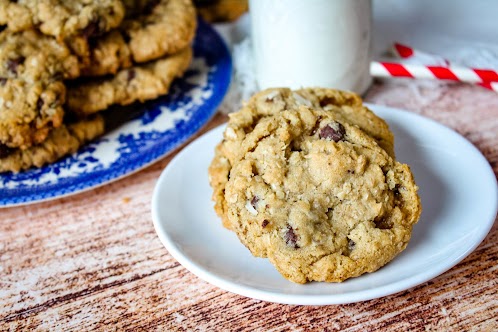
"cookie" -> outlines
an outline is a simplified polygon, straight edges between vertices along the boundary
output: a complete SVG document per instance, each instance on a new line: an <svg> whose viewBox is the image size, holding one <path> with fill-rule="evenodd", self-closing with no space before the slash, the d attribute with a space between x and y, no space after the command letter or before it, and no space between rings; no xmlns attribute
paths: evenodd
<svg viewBox="0 0 498 332"><path fill-rule="evenodd" d="M24 150L18 149L0 149L0 173L9 171L16 172L34 167L41 167L47 164L52 163L66 155L74 153L84 144L96 138L104 133L104 121L101 115L96 115L92 117L70 124L61 126L51 131L46 139L41 143Z"/></svg>
<svg viewBox="0 0 498 332"><path fill-rule="evenodd" d="M240 17L244 13L248 10L248 0L194 0L194 3L200 16L205 20L209 22L222 22L233 21Z"/></svg>
<svg viewBox="0 0 498 332"><path fill-rule="evenodd" d="M339 282L380 268L405 249L410 239L413 225L417 222L421 212L421 206L413 176L408 166L397 162L369 136L356 126L348 123L335 113L302 106L297 110L281 112L275 116L261 119L246 136L239 148L244 155L232 168L225 190L229 228L235 231L241 242L257 257L266 257L285 278L297 283L313 281Z"/></svg>
<svg viewBox="0 0 498 332"><path fill-rule="evenodd" d="M229 145L235 141L235 146L238 145L238 140L246 135L261 118L273 115L287 109L296 109L300 106L310 107L316 109L322 109L334 113L345 121L358 126L369 135L373 137L382 148L389 154L394 157L394 137L387 124L384 120L378 117L363 104L361 98L356 94L351 92L322 88L309 88L296 90L294 91L287 88L274 88L264 90L254 95L244 106L241 111L229 115L230 120L225 134L226 138L230 138L227 143Z"/></svg>
<svg viewBox="0 0 498 332"><path fill-rule="evenodd" d="M77 78L80 74L78 59L71 52L67 45L33 30L30 30L17 33L0 32L0 71L2 79L17 78L22 77L33 80L42 79L51 79L59 77L66 79Z"/></svg>
<svg viewBox="0 0 498 332"><path fill-rule="evenodd" d="M10 31L16 32L36 28L45 34L50 35L62 40L72 36L79 35L86 37L98 35L108 31L116 27L122 22L125 13L122 1L118 0L98 0L94 1L82 0L20 0L16 1L4 0L0 0L0 25L6 25Z"/></svg>
<svg viewBox="0 0 498 332"><path fill-rule="evenodd" d="M4 145L0 145L0 173L8 171L15 172L28 169L32 167L41 167L46 164L52 163L69 154L73 153L86 143L100 136L105 132L109 132L134 119L142 115L144 108L139 105L133 104L126 106L112 106L104 112L81 119L73 116L70 113L65 115L65 123L61 126L51 131L46 140L39 144L23 150L19 149L9 148Z"/></svg>
<svg viewBox="0 0 498 332"><path fill-rule="evenodd" d="M65 96L65 88L62 82L43 83L37 82L30 84L25 81L16 79L14 80L7 80L0 88L0 144L13 148L18 148L25 149L32 145L43 141L52 128L58 127L62 122L64 112L62 106Z"/></svg>
<svg viewBox="0 0 498 332"><path fill-rule="evenodd" d="M170 85L175 78L181 76L185 71L190 63L192 56L192 50L187 48L171 56L141 65L119 71L115 76L108 78L95 79L74 84L68 88L66 108L73 113L83 116L104 110L113 104L126 105L136 101L143 101L153 99L168 92Z"/></svg>
<svg viewBox="0 0 498 332"><path fill-rule="evenodd" d="M89 47L89 60L83 63L82 73L86 76L98 76L115 73L120 69L131 67L135 63L141 63L160 58L166 55L174 54L189 46L195 34L196 24L195 10L190 0L160 0L156 1L128 1L127 7L135 8L141 14L136 17L131 17L125 20L119 28L98 39L91 40Z"/></svg>
<svg viewBox="0 0 498 332"><path fill-rule="evenodd" d="M243 153L239 148L242 141L253 129L262 118L274 116L285 110L295 110L302 106L311 107L317 109L323 109L334 114L342 120L355 125L376 139L377 143L390 155L394 157L394 139L386 122L377 116L362 104L361 98L353 93L330 89L318 88L299 89L295 91L285 88L274 88L262 91L254 95L243 107L239 112L230 114L230 119L224 134L224 140L216 147L215 155L209 169L210 181L213 191L213 200L215 204L215 210L222 219L225 226L229 227L226 217L227 203L224 197L225 184L228 180L228 176L233 164L241 158Z"/></svg>
<svg viewBox="0 0 498 332"><path fill-rule="evenodd" d="M63 80L79 76L79 67L77 57L73 55L68 47L52 38L31 30L13 34L4 32L0 34L0 144L15 148L25 148L43 141L51 128L57 127L61 124L64 112L62 106L65 101L66 90Z"/></svg>
<svg viewBox="0 0 498 332"><path fill-rule="evenodd" d="M91 42L91 47L86 41L77 46L73 46L73 49L80 46L82 50L75 51L79 56L82 76L103 76L109 74L115 74L121 69L132 67L133 63L132 56L129 47L122 34L119 30L113 30L102 37Z"/></svg>

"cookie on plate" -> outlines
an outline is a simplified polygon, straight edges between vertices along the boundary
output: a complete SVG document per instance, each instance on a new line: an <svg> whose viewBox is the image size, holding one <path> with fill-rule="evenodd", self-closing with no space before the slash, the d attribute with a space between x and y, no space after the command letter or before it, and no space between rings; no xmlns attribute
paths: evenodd
<svg viewBox="0 0 498 332"><path fill-rule="evenodd" d="M189 65L192 57L192 52L191 48L186 48L178 53L164 58L130 68L120 70L115 76L76 82L69 87L67 95L67 110L80 116L84 116L107 109L110 105L127 105L137 101L143 101L153 99L168 92L170 86L174 79L180 76L185 72Z"/></svg>
<svg viewBox="0 0 498 332"><path fill-rule="evenodd" d="M394 139L393 135L385 121L377 116L364 105L361 98L356 94L351 92L322 88L310 88L295 90L291 90L287 88L270 88L257 93L242 107L241 111L230 114L230 118L225 135L228 146L233 142L236 147L240 139L245 137L245 133L250 132L253 127L262 118L275 115L284 110L289 110L296 109L301 106L304 106L316 109L322 109L333 113L340 117L345 121L358 126L369 135L373 137L382 148L389 154L394 157Z"/></svg>
<svg viewBox="0 0 498 332"><path fill-rule="evenodd" d="M70 124L64 124L50 132L45 140L39 144L35 145L23 150L19 149L10 149L0 148L0 173L9 171L16 172L34 167L41 167L47 164L52 163L66 155L74 153L84 144L103 134L105 125L103 117L98 114L89 118Z"/></svg>
<svg viewBox="0 0 498 332"><path fill-rule="evenodd" d="M40 167L52 163L65 156L74 153L82 146L107 132L111 131L141 115L144 109L140 105L132 104L127 106L114 106L101 113L92 115L81 119L74 116L70 113L65 116L64 123L59 127L52 130L44 141L38 144L23 150L10 148L0 145L0 172L17 172L34 167Z"/></svg>
<svg viewBox="0 0 498 332"><path fill-rule="evenodd" d="M241 143L257 124L262 119L276 115L285 110L297 110L301 106L310 107L318 110L322 109L333 114L344 121L357 126L375 139L380 146L390 155L394 158L394 138L386 122L363 105L360 97L353 93L331 89L317 88L302 89L293 91L287 88L272 88L257 93L245 104L239 112L229 114L230 118L225 131L223 141L216 147L215 155L209 169L210 183L213 188L213 200L215 204L215 210L222 219L225 226L229 227L226 215L227 203L224 197L225 184L228 180L229 174L233 164L240 160L245 152L239 148Z"/></svg>
<svg viewBox="0 0 498 332"><path fill-rule="evenodd" d="M13 148L25 148L43 141L51 129L60 126L64 114L62 106L64 104L66 91L63 79L76 78L79 74L78 58L73 55L67 46L58 42L53 38L32 30L16 33L0 32L0 144Z"/></svg>
<svg viewBox="0 0 498 332"><path fill-rule="evenodd" d="M160 0L156 1L128 1L127 7L134 8L134 11L139 12L139 16L132 16L124 20L120 27L99 38L91 40L88 46L89 58L83 61L82 72L84 76L98 76L115 73L120 69L131 67L136 63L142 63L176 53L188 47L194 37L196 26L196 19L195 10L190 0Z"/></svg>
<svg viewBox="0 0 498 332"><path fill-rule="evenodd" d="M421 212L421 206L413 176L408 166L395 161L376 141L356 126L348 123L334 113L302 106L298 110L281 112L274 116L261 119L239 145L244 157L232 166L225 190L229 228L237 233L240 240L255 256L267 258L285 278L298 283L314 281L339 282L380 268L405 249L411 236L412 226L417 222Z"/></svg>
<svg viewBox="0 0 498 332"><path fill-rule="evenodd" d="M20 0L16 1L4 0L0 0L0 25L6 25L8 29L13 32L28 30L35 28L39 29L42 33L56 37L59 40L63 40L68 37L80 35L86 37L99 35L116 27L120 24L124 17L125 12L123 4L121 0L99 0L95 1L81 0Z"/></svg>

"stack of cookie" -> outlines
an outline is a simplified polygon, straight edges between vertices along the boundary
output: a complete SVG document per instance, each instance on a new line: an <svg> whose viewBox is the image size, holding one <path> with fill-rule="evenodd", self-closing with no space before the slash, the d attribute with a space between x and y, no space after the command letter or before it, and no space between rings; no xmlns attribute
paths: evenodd
<svg viewBox="0 0 498 332"><path fill-rule="evenodd" d="M221 218L225 227L235 232L241 241L255 256L267 258L285 278L298 283L313 281L337 282L369 272L375 271L390 261L407 246L413 226L419 219L421 206L413 176L408 166L395 161L393 135L386 123L363 105L361 99L353 93L317 88L292 91L283 88L265 90L253 96L240 111L231 115L222 141L218 144L209 172L216 212Z"/></svg>
<svg viewBox="0 0 498 332"><path fill-rule="evenodd" d="M22 0L16 1L0 0L0 24L3 28L0 38L0 172L10 171L17 172L34 166L39 167L75 151L83 144L102 134L117 123L115 117L119 112L105 114L101 112L113 105L125 105L152 99L167 93L171 82L186 71L192 56L191 44L196 28L196 14L191 0L101 0L97 1L75 0L68 1L54 0Z"/></svg>

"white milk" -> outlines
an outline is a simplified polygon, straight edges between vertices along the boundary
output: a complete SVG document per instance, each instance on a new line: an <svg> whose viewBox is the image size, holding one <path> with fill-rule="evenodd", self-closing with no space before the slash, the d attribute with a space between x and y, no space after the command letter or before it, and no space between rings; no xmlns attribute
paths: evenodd
<svg viewBox="0 0 498 332"><path fill-rule="evenodd" d="M258 85L262 89L270 87L289 87L294 88L318 86L348 90L363 94L372 81L369 72L371 33L371 0L249 0L252 30L252 37Z"/></svg>

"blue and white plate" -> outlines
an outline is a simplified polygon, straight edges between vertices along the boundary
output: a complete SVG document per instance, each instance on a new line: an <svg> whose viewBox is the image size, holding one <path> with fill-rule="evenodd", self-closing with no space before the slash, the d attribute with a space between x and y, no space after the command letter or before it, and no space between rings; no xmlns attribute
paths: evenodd
<svg viewBox="0 0 498 332"><path fill-rule="evenodd" d="M231 74L231 60L229 52L218 34L207 24L200 22L194 44L194 60L184 76L173 84L168 95L141 105L145 110L142 116L129 122L99 139L85 146L77 153L48 166L16 174L8 173L0 174L0 207L4 207L43 201L81 192L119 179L145 167L165 156L190 138L214 115L228 88Z"/></svg>

